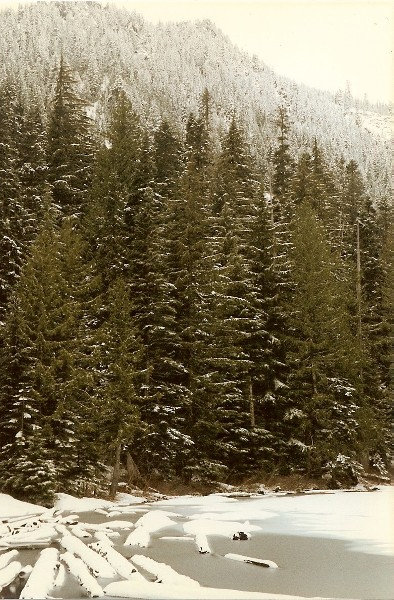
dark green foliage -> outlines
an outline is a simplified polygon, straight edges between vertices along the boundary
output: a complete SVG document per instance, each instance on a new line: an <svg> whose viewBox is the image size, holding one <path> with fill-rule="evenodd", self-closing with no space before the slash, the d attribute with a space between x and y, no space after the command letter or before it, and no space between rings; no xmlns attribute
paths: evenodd
<svg viewBox="0 0 394 600"><path fill-rule="evenodd" d="M84 209L91 178L91 171L93 155L93 143L91 135L91 123L86 113L86 109L82 100L75 91L76 83L70 69L65 63L62 56L57 76L55 92L49 117L47 155L49 180L53 189L53 196L55 204L60 207L63 215L79 218Z"/></svg>
<svg viewBox="0 0 394 600"><path fill-rule="evenodd" d="M0 86L0 298L0 487L17 497L50 505L57 491L79 493L88 482L92 488L101 481L106 466L113 467L110 494L115 495L122 466L127 466L130 485L154 478L210 482L237 479L255 471L302 472L312 476L327 476L331 487L354 484L367 466L384 475L389 459L389 380L392 226L389 202L373 203L365 192L363 178L355 162L334 161L315 140L295 158L290 149L290 126L286 107L279 107L277 116L278 138L265 175L251 154L239 119L234 115L217 151L211 120L212 96L204 90L198 114L188 116L182 143L170 122L162 121L153 132L138 116L124 91L117 89L109 98L110 119L96 139L70 69L61 61L49 115L41 115L33 100L27 111L15 86L9 80ZM264 192L263 180L267 179L271 193Z"/></svg>

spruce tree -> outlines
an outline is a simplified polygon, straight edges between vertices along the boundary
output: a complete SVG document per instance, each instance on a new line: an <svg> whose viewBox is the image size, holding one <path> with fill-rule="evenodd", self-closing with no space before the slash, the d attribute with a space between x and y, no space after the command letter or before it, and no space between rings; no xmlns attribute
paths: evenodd
<svg viewBox="0 0 394 600"><path fill-rule="evenodd" d="M91 122L86 113L84 101L76 94L76 83L71 70L66 64L62 55L60 62L50 114L49 114L47 155L49 180L52 186L52 193L55 204L59 206L63 215L78 218L83 213L88 189L91 179L91 173L94 151Z"/></svg>
<svg viewBox="0 0 394 600"><path fill-rule="evenodd" d="M96 379L97 383L96 396L93 400L94 414L92 418L97 439L97 447L99 455L113 466L110 492L112 496L116 494L120 473L122 454L125 450L137 457L134 452L134 439L140 424L139 412L140 408L140 399L135 385L140 348L132 318L132 304L130 298L130 288L123 279L117 277L106 293L103 306L107 316L96 333Z"/></svg>
<svg viewBox="0 0 394 600"><path fill-rule="evenodd" d="M351 318L347 310L349 291L337 277L338 259L331 252L323 229L309 203L304 203L297 210L293 231L292 274L295 284L295 291L289 307L290 319L289 357L291 369L288 379L288 407L283 420L287 434L291 461L311 475L320 475L327 464L339 455L345 455L352 461L359 456L360 427L357 419L360 396L357 376L360 357L356 340L351 328Z"/></svg>
<svg viewBox="0 0 394 600"><path fill-rule="evenodd" d="M20 133L19 102L17 90L14 84L10 81L6 81L0 88L0 212L1 216L0 229L0 323L4 322L8 302L12 291L17 281L23 253L23 232L25 221L25 214L23 209L22 190L18 170L19 163L18 148L18 142Z"/></svg>

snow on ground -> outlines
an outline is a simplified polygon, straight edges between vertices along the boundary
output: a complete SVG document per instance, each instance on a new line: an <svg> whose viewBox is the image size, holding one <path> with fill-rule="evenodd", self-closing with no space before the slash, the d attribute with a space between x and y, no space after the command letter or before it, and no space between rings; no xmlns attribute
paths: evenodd
<svg viewBox="0 0 394 600"><path fill-rule="evenodd" d="M63 493L58 493L55 505L55 509L64 512L64 511L73 512L87 512L95 510L97 511L105 509L110 510L115 510L123 512L124 508L128 507L133 504L139 504L147 501L145 497L138 497L130 494L122 493L117 494L115 502L110 501L97 498L86 498L88 497L79 498Z"/></svg>
<svg viewBox="0 0 394 600"><path fill-rule="evenodd" d="M307 600L298 596L267 593L249 592L234 590L204 587L190 587L190 585L174 585L162 583L159 585L155 583L147 582L135 582L124 581L109 584L103 591L108 596L148 600L233 600ZM312 598L308 600L318 600Z"/></svg>
<svg viewBox="0 0 394 600"><path fill-rule="evenodd" d="M11 496L6 494L0 494L0 520L9 518L28 515L35 515L40 514L48 510L47 508L37 505L26 502L23 502L15 499Z"/></svg>

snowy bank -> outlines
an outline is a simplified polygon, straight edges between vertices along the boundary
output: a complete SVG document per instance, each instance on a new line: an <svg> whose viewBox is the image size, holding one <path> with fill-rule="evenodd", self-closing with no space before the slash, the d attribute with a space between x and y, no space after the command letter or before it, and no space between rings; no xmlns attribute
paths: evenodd
<svg viewBox="0 0 394 600"><path fill-rule="evenodd" d="M47 511L48 509L42 506L29 503L17 500L9 495L0 493L0 521L14 517L29 515L36 515L41 514Z"/></svg>

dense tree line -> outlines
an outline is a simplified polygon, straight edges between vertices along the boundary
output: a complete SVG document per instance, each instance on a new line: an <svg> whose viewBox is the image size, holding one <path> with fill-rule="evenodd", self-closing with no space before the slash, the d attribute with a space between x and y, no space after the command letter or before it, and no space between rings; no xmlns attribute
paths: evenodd
<svg viewBox="0 0 394 600"><path fill-rule="evenodd" d="M16 84L8 80L0 88L0 354L0 481L3 491L50 504L54 491L80 492L86 481L101 483L109 466L112 470L111 492L115 491L122 465L135 477L174 477L187 481L232 481L254 471L330 476L332 485L355 482L364 467L384 473L388 462L389 386L390 209L388 203L373 205L355 161L331 167L317 141L297 158L291 155L288 138L291 127L285 105L278 108L276 145L263 169L249 151L240 119L234 114L218 151L213 143L209 91L203 93L198 114L190 114L181 140L169 121L161 121L153 132L145 128L123 89L115 89L109 99L111 117L104 132L88 119L69 67L62 60L48 114L42 115L32 100L27 110Z"/></svg>

